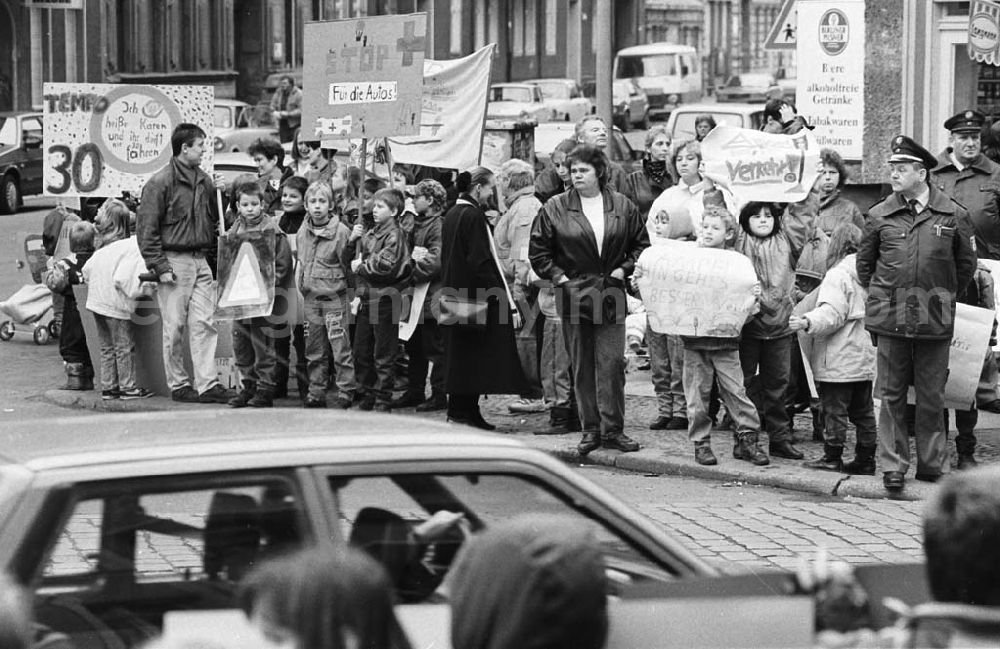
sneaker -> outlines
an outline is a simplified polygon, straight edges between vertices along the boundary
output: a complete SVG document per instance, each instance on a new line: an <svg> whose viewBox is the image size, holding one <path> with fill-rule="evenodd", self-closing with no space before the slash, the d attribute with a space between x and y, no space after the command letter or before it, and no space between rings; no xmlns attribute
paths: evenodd
<svg viewBox="0 0 1000 649"><path fill-rule="evenodd" d="M303 402L303 407L312 409L315 408L327 408L326 400L321 398L309 397L307 396Z"/></svg>
<svg viewBox="0 0 1000 649"><path fill-rule="evenodd" d="M666 430L688 430L688 419L683 417L678 417L676 416L671 418L666 426Z"/></svg>
<svg viewBox="0 0 1000 649"><path fill-rule="evenodd" d="M142 387L138 387L133 389L122 391L119 396L123 400L133 400L147 398L154 396L153 392Z"/></svg>
<svg viewBox="0 0 1000 649"><path fill-rule="evenodd" d="M198 402L203 403L228 403L230 399L232 399L234 395L220 384L216 384L198 396Z"/></svg>
<svg viewBox="0 0 1000 649"><path fill-rule="evenodd" d="M615 433L602 438L601 443L604 448L611 449L616 449L625 452L635 452L640 449L640 445L634 440L623 433Z"/></svg>
<svg viewBox="0 0 1000 649"><path fill-rule="evenodd" d="M543 399L539 399L519 398L508 406L509 413L539 413L544 412L548 409Z"/></svg>
<svg viewBox="0 0 1000 649"><path fill-rule="evenodd" d="M336 400L334 406L337 409L346 410L351 408L353 404L353 398L344 396L339 396Z"/></svg>
<svg viewBox="0 0 1000 649"><path fill-rule="evenodd" d="M190 403L197 403L200 401L198 393L190 386L183 386L183 387L173 390L171 394L172 401Z"/></svg>
<svg viewBox="0 0 1000 649"><path fill-rule="evenodd" d="M122 393L118 388L114 388L107 390L102 390L102 400L116 400L120 398Z"/></svg>
<svg viewBox="0 0 1000 649"><path fill-rule="evenodd" d="M709 444L695 444L695 459L698 464L708 466L717 465L717 459L712 450Z"/></svg>

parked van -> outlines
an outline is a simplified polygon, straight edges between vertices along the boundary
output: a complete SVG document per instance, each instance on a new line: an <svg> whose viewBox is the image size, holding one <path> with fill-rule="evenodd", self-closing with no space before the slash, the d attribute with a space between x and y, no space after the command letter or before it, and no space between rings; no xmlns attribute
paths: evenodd
<svg viewBox="0 0 1000 649"><path fill-rule="evenodd" d="M632 79L648 96L650 117L667 117L678 104L699 101L702 97L702 74L697 53L693 47L663 42L630 47L620 50L615 57L613 79Z"/></svg>

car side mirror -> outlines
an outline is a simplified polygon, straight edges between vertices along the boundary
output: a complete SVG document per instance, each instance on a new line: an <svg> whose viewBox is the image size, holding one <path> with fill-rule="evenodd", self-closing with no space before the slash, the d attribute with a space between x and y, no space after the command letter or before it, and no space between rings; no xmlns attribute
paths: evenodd
<svg viewBox="0 0 1000 649"><path fill-rule="evenodd" d="M22 139L22 144L25 149L36 149L41 147L42 143L42 137L37 135L25 134Z"/></svg>

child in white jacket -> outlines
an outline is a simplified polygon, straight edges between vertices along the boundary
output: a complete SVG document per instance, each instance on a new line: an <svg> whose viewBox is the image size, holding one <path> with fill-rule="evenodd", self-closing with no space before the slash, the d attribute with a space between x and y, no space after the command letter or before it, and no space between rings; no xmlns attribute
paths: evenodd
<svg viewBox="0 0 1000 649"><path fill-rule="evenodd" d="M126 400L150 397L154 393L136 385L135 360L135 341L131 319L136 307L136 300L145 293L138 276L146 270L135 236L129 236L131 212L122 201L110 199L102 206L95 219L98 235L98 248L82 270L84 280L88 287L87 309L93 312L97 326L101 353L102 400L122 399Z"/></svg>
<svg viewBox="0 0 1000 649"><path fill-rule="evenodd" d="M801 348L808 356L817 386L825 421L823 458L803 463L805 467L861 475L875 475L876 423L872 393L876 362L876 354L869 334L864 327L866 292L858 280L855 255L862 238L862 231L852 223L842 223L835 228L830 239L828 257L830 268L816 291L803 299L797 311L809 308L810 297L815 296L815 306L802 315L791 315L789 322L790 328L800 333ZM842 460L848 422L856 427L855 459L845 464ZM810 342L802 334L813 337Z"/></svg>

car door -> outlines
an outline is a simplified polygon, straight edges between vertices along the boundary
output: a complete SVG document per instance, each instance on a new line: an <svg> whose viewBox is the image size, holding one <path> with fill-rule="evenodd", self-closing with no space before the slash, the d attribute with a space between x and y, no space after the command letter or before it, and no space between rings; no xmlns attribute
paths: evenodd
<svg viewBox="0 0 1000 649"><path fill-rule="evenodd" d="M42 116L33 114L24 116L20 121L22 148L26 162L22 170L22 195L36 195L42 193L43 171L43 161L44 153L42 139L43 129Z"/></svg>

